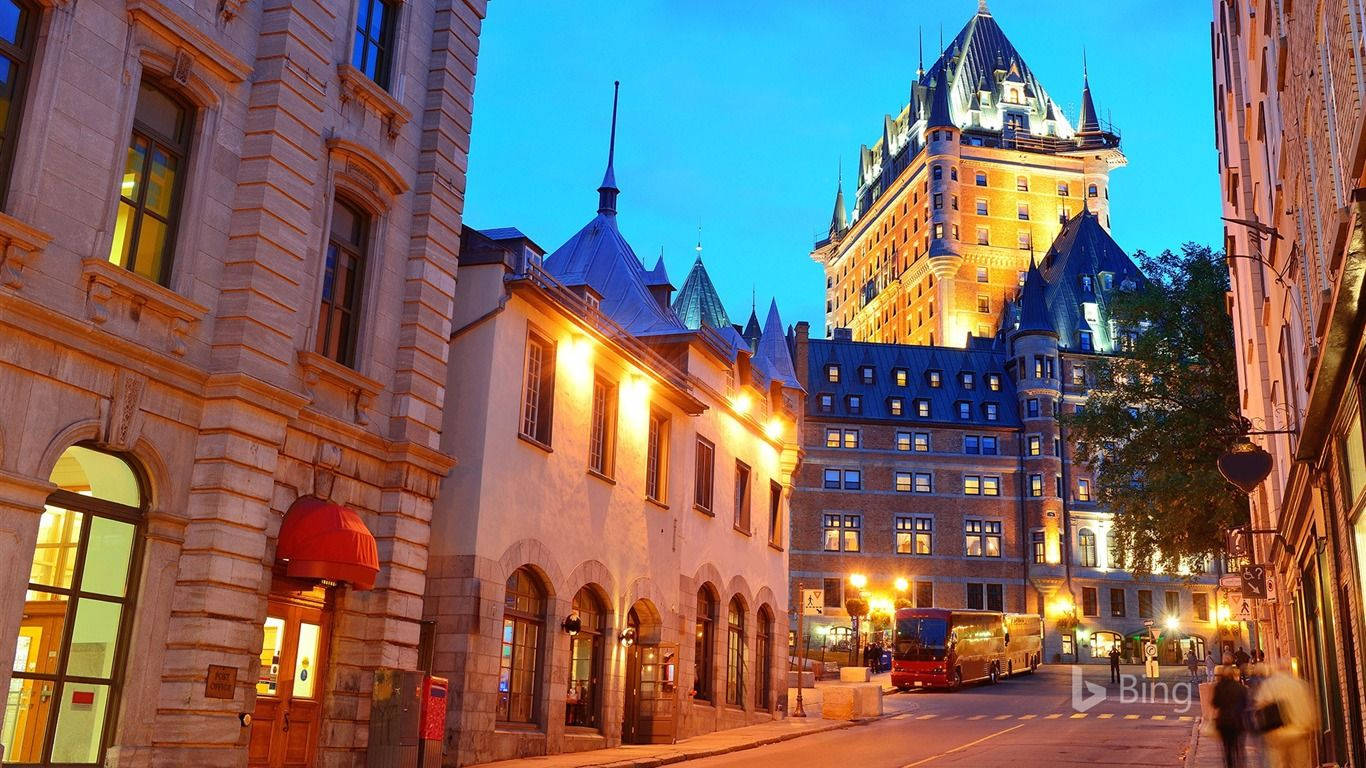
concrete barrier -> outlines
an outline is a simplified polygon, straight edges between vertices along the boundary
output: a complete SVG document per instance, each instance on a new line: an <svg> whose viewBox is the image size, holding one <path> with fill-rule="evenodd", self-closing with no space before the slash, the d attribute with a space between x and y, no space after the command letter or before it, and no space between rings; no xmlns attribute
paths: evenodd
<svg viewBox="0 0 1366 768"><path fill-rule="evenodd" d="M800 673L801 677L801 686L809 689L814 687L815 673L811 671L805 671ZM795 670L788 670L788 688L794 688L798 687L798 682L797 677L799 673Z"/></svg>
<svg viewBox="0 0 1366 768"><path fill-rule="evenodd" d="M839 669L841 683L868 683L871 679L871 671L866 667L843 667Z"/></svg>
<svg viewBox="0 0 1366 768"><path fill-rule="evenodd" d="M847 721L879 716L883 713L882 698L882 688L879 684L859 683L851 684L830 685L822 687L821 717L826 719Z"/></svg>

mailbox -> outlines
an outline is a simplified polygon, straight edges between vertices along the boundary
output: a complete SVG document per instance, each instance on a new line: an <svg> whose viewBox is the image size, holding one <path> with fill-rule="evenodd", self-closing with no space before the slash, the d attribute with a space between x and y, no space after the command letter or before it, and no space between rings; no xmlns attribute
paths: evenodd
<svg viewBox="0 0 1366 768"><path fill-rule="evenodd" d="M420 739L441 742L444 737L446 719L449 683L446 678L427 675L423 682L421 701Z"/></svg>

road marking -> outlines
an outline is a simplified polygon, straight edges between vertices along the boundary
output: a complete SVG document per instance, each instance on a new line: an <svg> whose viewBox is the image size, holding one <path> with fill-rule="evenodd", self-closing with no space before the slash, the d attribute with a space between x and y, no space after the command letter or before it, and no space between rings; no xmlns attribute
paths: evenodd
<svg viewBox="0 0 1366 768"><path fill-rule="evenodd" d="M1101 713L1097 715L1098 719L1110 719L1114 717L1113 713Z"/></svg>
<svg viewBox="0 0 1366 768"><path fill-rule="evenodd" d="M1000 721L1009 719L1013 717L1012 715L1006 714L994 716L994 720Z"/></svg>
<svg viewBox="0 0 1366 768"><path fill-rule="evenodd" d="M966 718L971 721L981 720L985 718L985 715L974 715Z"/></svg>
<svg viewBox="0 0 1366 768"><path fill-rule="evenodd" d="M1140 716L1136 714L1128 714L1124 715L1124 720L1136 720L1140 718Z"/></svg>
<svg viewBox="0 0 1366 768"><path fill-rule="evenodd" d="M1151 718L1153 720L1166 720L1168 716L1164 715L1152 715Z"/></svg>
<svg viewBox="0 0 1366 768"><path fill-rule="evenodd" d="M1049 719L1049 720L1061 718L1061 713L1052 713L1044 716L1044 719Z"/></svg>
<svg viewBox="0 0 1366 768"><path fill-rule="evenodd" d="M1185 715L1181 715L1178 719L1183 722L1188 722L1194 720L1194 716Z"/></svg>
<svg viewBox="0 0 1366 768"><path fill-rule="evenodd" d="M1035 718L1038 716L1035 714L1028 714L1020 716L1019 720L1030 720Z"/></svg>
<svg viewBox="0 0 1366 768"><path fill-rule="evenodd" d="M922 714L917 717L918 720L926 720L935 718L937 715L933 713L928 714Z"/></svg>
<svg viewBox="0 0 1366 768"><path fill-rule="evenodd" d="M970 748L988 740L1020 728L1024 727L1024 724L1018 724L1010 727L935 755L902 766L902 768L915 768L918 766L925 765L954 753Z"/></svg>
<svg viewBox="0 0 1366 768"><path fill-rule="evenodd" d="M1079 712L1080 713L1075 713L1070 716L1070 719L1083 719L1087 717L1087 713Z"/></svg>

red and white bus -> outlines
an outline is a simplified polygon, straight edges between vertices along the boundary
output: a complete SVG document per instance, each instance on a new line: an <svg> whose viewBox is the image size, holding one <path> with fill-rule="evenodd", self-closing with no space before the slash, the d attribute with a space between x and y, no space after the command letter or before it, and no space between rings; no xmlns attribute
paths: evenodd
<svg viewBox="0 0 1366 768"><path fill-rule="evenodd" d="M891 678L892 684L904 691L917 687L941 687L956 689L965 683L981 680L997 681L1006 667L1006 616L1000 612L923 608L904 608L896 611L895 633Z"/></svg>

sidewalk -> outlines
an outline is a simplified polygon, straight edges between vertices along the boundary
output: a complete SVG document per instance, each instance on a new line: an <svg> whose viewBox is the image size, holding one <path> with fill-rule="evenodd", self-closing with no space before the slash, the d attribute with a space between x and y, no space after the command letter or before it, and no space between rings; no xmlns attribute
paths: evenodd
<svg viewBox="0 0 1366 768"><path fill-rule="evenodd" d="M1218 735L1211 730L1204 730L1202 720L1197 720L1192 729L1190 744L1184 759L1184 768L1224 768L1222 743ZM1244 740L1245 755L1242 766L1257 766L1266 764L1262 756L1262 751L1257 737L1253 736Z"/></svg>

